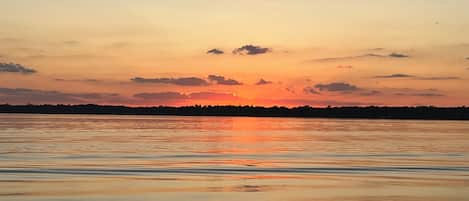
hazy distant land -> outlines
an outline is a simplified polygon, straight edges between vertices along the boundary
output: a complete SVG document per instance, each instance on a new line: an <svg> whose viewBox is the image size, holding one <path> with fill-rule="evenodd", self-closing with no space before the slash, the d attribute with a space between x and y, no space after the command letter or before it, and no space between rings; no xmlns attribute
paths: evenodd
<svg viewBox="0 0 469 201"><path fill-rule="evenodd" d="M101 114L124 115L169 115L192 116L235 116L258 117L294 117L317 118L355 118L378 119L412 119L435 120L469 120L469 107L435 107L429 106L407 107L379 107L375 106L361 107L326 107L322 108L305 106L290 108L284 107L236 106L201 106L197 105L193 106L175 107L166 106L146 107L113 106L107 105L94 105L90 104L86 105L11 105L5 104L0 106L0 113L16 113L39 114Z"/></svg>

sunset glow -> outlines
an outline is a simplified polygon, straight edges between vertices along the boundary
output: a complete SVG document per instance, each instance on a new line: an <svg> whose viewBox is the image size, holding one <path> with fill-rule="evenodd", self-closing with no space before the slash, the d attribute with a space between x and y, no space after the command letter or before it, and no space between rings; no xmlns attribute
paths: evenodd
<svg viewBox="0 0 469 201"><path fill-rule="evenodd" d="M305 0L285 1L224 1L195 0L179 1L123 1L105 0L61 1L5 0L0 3L2 14L0 36L0 104L104 104L138 106L163 105L236 105L289 106L410 105L460 106L469 104L468 82L469 66L469 1L449 1L374 1L370 0L348 1L311 1Z"/></svg>

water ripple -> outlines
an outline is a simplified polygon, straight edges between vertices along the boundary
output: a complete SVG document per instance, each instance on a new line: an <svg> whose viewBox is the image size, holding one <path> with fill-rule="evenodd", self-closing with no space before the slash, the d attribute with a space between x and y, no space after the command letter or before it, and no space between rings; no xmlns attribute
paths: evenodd
<svg viewBox="0 0 469 201"><path fill-rule="evenodd" d="M29 168L7 169L0 169L0 174L59 174L82 175L122 175L145 174L235 174L258 173L279 173L302 174L327 173L338 173L336 174L345 173L349 174L352 173L363 174L381 172L395 173L402 172L412 172L416 173L421 172L457 172L466 173L469 171L469 167L440 166L424 167L415 166L409 167L395 167L392 166L388 167L320 167L298 168L169 168L153 169L149 168L141 169L102 169L80 168L58 169Z"/></svg>

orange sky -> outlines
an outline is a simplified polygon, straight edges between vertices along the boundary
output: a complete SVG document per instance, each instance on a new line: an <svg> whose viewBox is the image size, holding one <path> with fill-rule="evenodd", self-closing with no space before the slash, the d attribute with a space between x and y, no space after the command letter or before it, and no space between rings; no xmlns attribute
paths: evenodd
<svg viewBox="0 0 469 201"><path fill-rule="evenodd" d="M207 0L193 1L161 2L142 0L60 1L6 0L0 2L2 12L0 36L0 103L21 104L91 103L106 104L147 105L239 104L296 106L301 105L323 106L328 105L426 105L450 106L468 105L469 43L469 15L466 11L468 1L373 1L369 0L349 1L265 0L251 1L211 1Z"/></svg>

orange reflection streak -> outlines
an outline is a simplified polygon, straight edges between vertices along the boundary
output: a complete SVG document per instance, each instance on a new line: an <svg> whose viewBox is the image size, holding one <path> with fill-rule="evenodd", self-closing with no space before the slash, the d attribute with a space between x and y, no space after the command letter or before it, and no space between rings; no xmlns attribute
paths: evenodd
<svg viewBox="0 0 469 201"><path fill-rule="evenodd" d="M278 125L282 125L287 120L278 118L225 118L216 120L221 121L212 124L223 124L220 126L211 127L212 131L210 135L196 136L181 136L176 140L184 142L190 141L204 146L204 149L198 149L195 153L224 154L248 154L252 155L259 154L267 154L285 152L291 151L298 148L291 146L280 146L280 144L292 142L296 142L304 140L304 136L291 135L291 133L277 132L279 127ZM217 163L243 165L259 165L261 161L243 160L234 161L230 160L228 161L217 161ZM272 127L272 121L277 123Z"/></svg>

